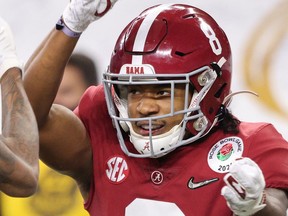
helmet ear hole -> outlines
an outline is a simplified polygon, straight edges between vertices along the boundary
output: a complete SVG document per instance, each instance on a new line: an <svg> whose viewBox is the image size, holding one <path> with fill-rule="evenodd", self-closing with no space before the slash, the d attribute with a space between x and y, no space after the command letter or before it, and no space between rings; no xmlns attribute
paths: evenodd
<svg viewBox="0 0 288 216"><path fill-rule="evenodd" d="M214 112L214 108L212 107L210 107L209 110L209 114L212 114Z"/></svg>

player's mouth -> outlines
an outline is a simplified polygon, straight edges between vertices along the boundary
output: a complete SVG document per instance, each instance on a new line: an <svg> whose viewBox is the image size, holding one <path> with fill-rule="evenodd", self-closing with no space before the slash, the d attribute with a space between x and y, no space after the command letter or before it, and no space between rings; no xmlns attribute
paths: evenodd
<svg viewBox="0 0 288 216"><path fill-rule="evenodd" d="M149 127L150 129L149 122L147 121L140 121L135 123L137 129L134 131L143 136L149 136ZM152 122L151 129L152 134L153 136L158 135L162 133L163 133L162 130L164 126L164 123L160 123Z"/></svg>

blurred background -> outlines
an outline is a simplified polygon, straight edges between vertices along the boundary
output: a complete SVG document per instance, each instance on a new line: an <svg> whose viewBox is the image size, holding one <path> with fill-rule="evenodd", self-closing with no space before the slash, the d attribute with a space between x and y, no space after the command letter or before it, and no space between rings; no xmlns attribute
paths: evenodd
<svg viewBox="0 0 288 216"><path fill-rule="evenodd" d="M287 97L288 87L288 1L284 0L251 0L247 1L239 0L183 0L179 1L163 0L147 0L143 1L129 0L119 0L112 11L104 17L94 23L83 33L75 51L87 54L95 61L99 79L109 63L109 59L118 35L127 24L131 20L147 7L157 4L174 2L191 4L204 10L213 16L226 33L230 41L233 55L233 76L232 87L233 91L244 90L252 90L259 94L258 98L248 94L241 94L234 97L231 106L234 114L244 121L260 121L271 122L286 139L288 139L288 101ZM40 187L37 196L27 199L13 199L2 195L1 202L2 216L84 216L89 215L83 210L82 200L72 180L68 178L60 181L63 177L41 164ZM14 34L19 57L25 62L43 39L55 25L69 0L28 0L24 2L19 0L0 1L0 14L10 24Z"/></svg>

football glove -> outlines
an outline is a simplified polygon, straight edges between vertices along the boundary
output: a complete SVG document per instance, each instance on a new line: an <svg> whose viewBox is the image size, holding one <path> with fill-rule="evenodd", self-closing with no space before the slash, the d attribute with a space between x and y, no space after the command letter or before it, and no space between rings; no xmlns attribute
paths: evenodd
<svg viewBox="0 0 288 216"><path fill-rule="evenodd" d="M62 16L64 22L67 27L71 30L76 33L80 33L84 31L88 26L89 24L98 19L108 12L113 6L116 2L118 0L71 0L70 2L65 9Z"/></svg>
<svg viewBox="0 0 288 216"><path fill-rule="evenodd" d="M248 158L240 158L235 161L231 166L229 172L225 175L224 180L227 185L222 188L221 193L223 195L227 202L228 207L238 216L247 216L252 215L259 211L265 207L266 197L264 190L265 186L265 180L261 170L257 164L252 160Z"/></svg>

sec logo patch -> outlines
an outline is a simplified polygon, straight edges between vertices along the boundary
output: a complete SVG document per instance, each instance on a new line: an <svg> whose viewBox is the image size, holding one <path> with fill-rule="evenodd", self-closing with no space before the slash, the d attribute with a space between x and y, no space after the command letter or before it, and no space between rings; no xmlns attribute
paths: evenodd
<svg viewBox="0 0 288 216"><path fill-rule="evenodd" d="M124 158L123 158L120 156L115 156L111 158L107 161L106 175L110 182L115 184L119 184L125 180L128 177L129 173L129 168L127 163Z"/></svg>

